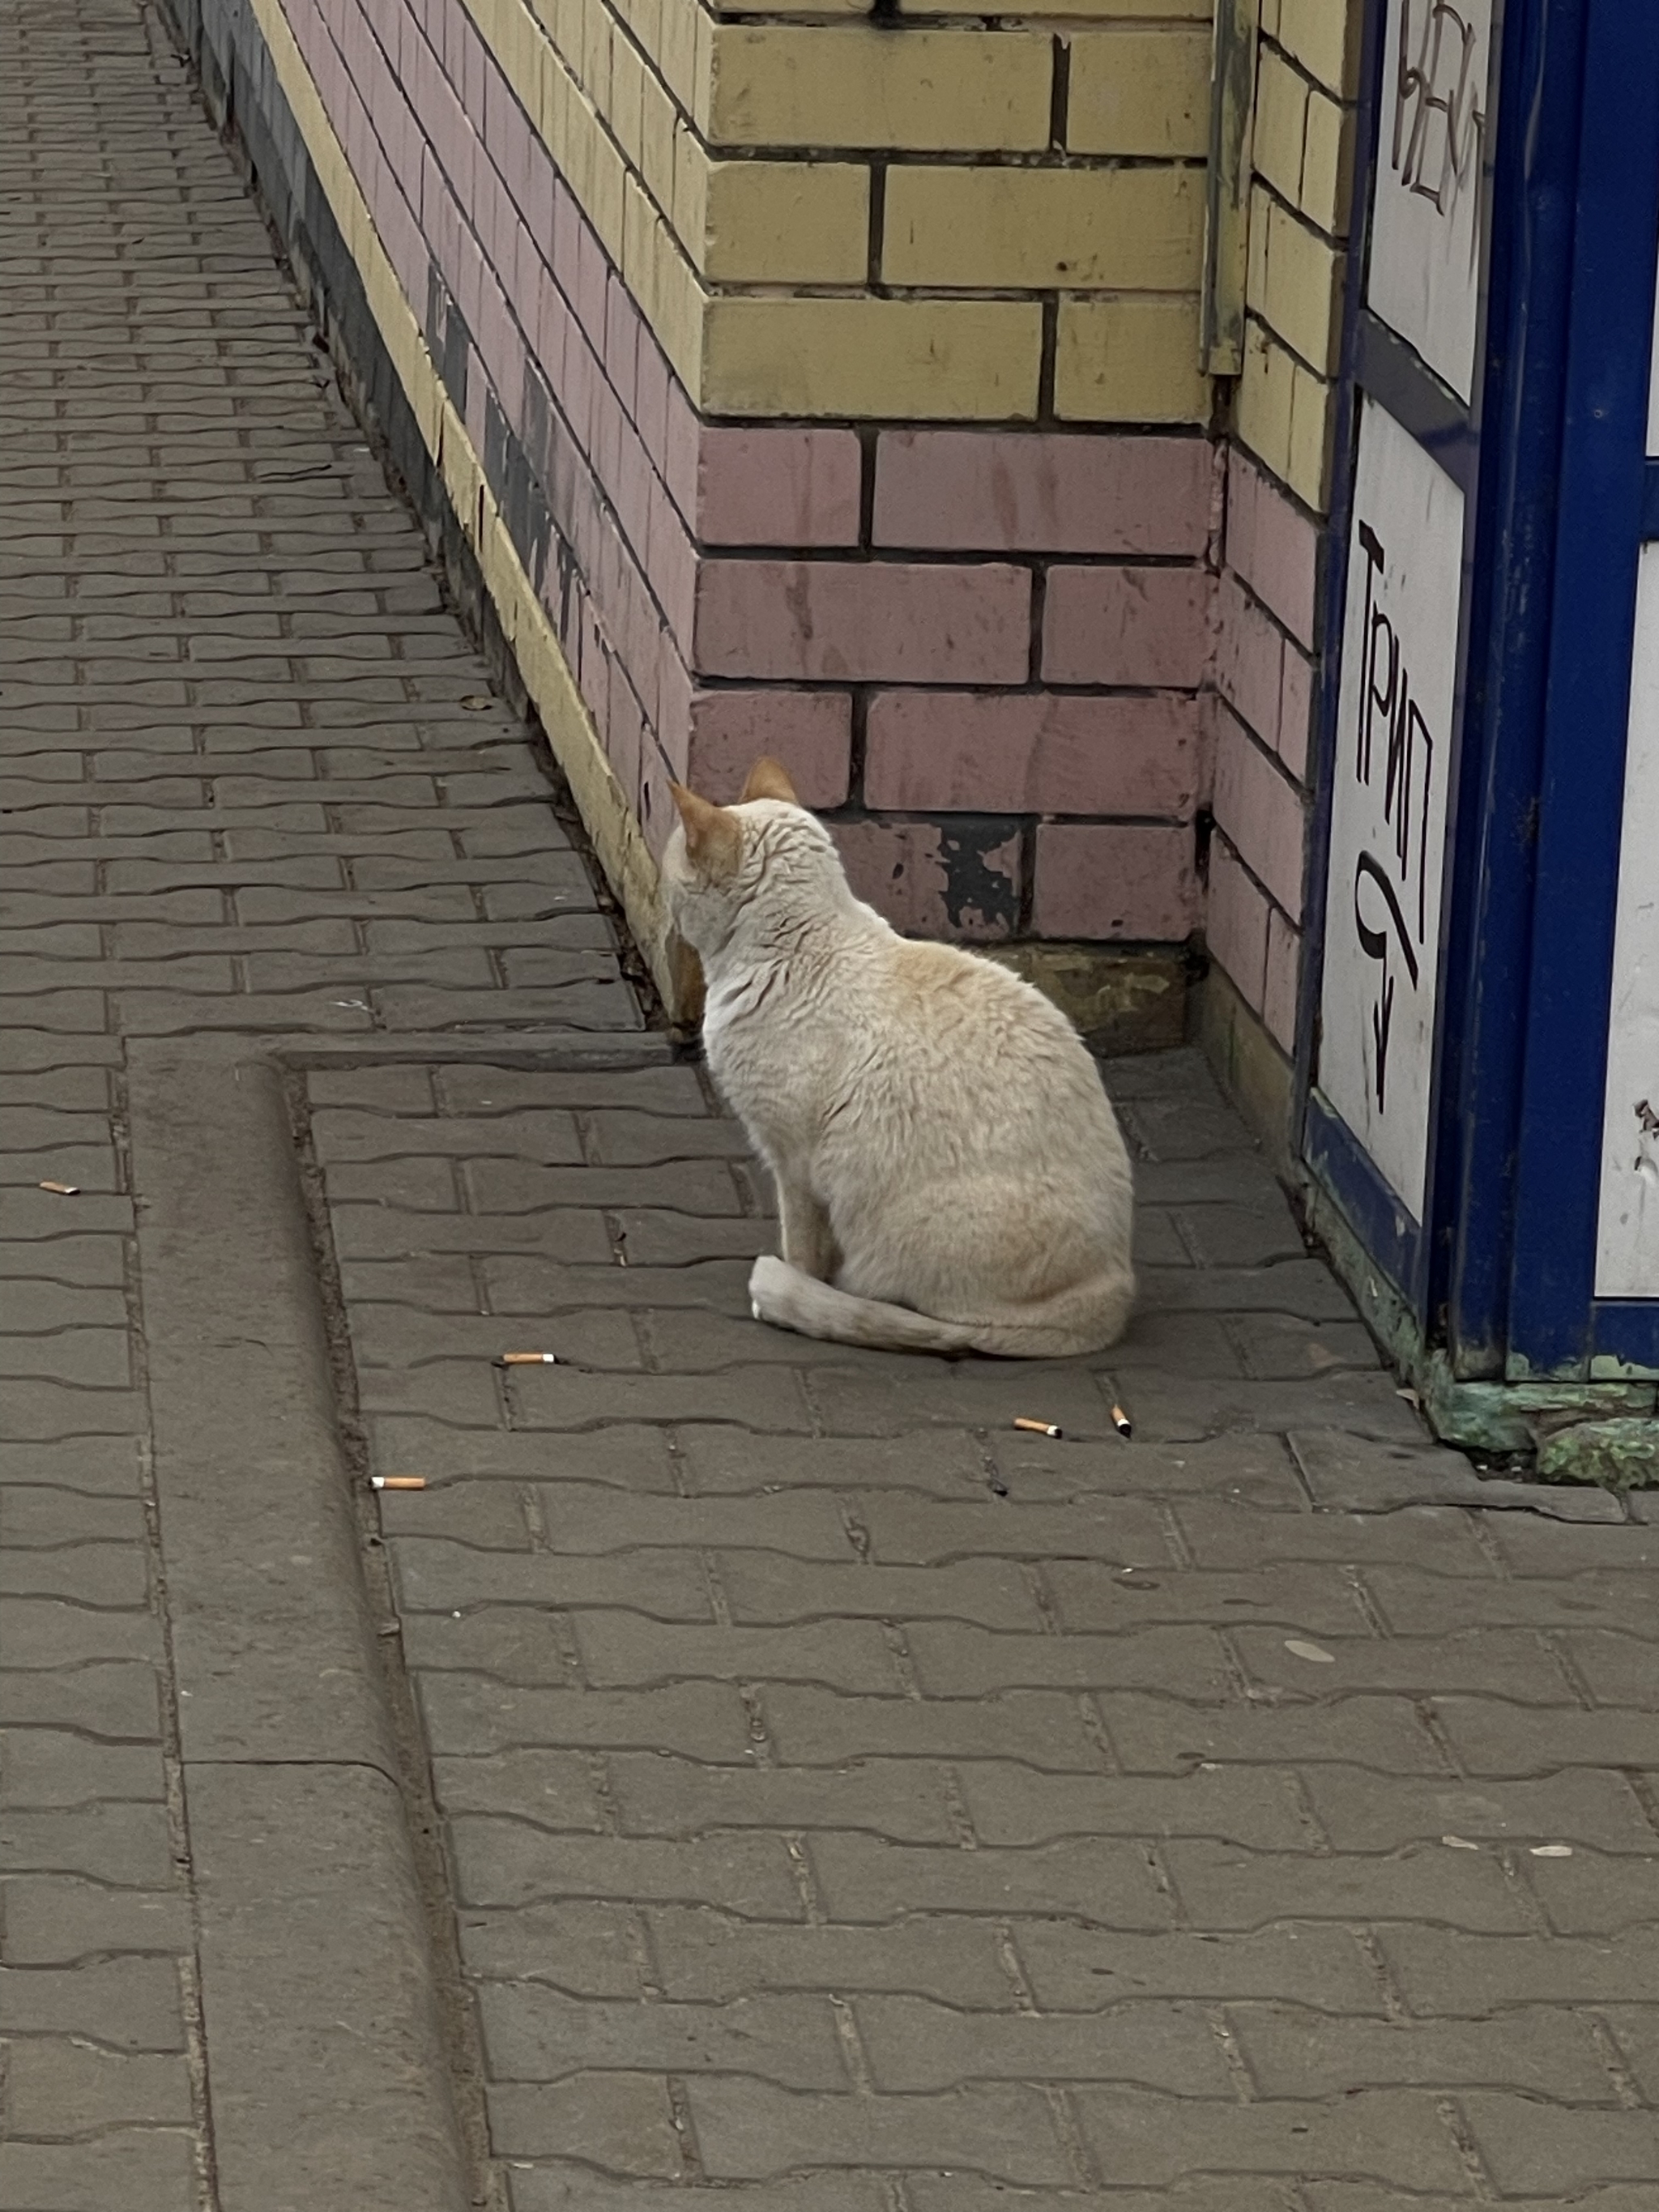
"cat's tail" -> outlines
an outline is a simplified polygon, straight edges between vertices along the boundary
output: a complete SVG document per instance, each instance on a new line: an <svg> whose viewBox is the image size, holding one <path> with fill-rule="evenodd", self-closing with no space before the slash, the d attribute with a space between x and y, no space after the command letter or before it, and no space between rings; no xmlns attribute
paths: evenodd
<svg viewBox="0 0 1659 2212"><path fill-rule="evenodd" d="M813 1338L874 1349L939 1352L974 1352L1010 1358L1064 1358L1103 1348L1121 1333L1133 1304L1133 1279L1127 1273L1102 1297L1090 1297L1086 1312L1034 1312L1029 1320L978 1324L947 1322L898 1305L855 1296L805 1273L775 1256L757 1259L749 1282L754 1317Z"/></svg>

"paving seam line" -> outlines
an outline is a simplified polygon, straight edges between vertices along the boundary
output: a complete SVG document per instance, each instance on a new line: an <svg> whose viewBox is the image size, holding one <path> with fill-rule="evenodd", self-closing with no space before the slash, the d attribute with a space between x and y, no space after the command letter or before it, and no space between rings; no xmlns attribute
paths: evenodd
<svg viewBox="0 0 1659 2212"><path fill-rule="evenodd" d="M394 1709L365 1572L326 1316L287 1088L304 1068L433 1059L579 1070L659 1066L675 1049L662 1034L520 1033L390 1038L191 1036L129 1040L127 1086L157 1499L176 1676L185 1809L198 1887L210 2103L222 2212L468 2212L481 2185L476 2117L457 2108L458 2057L407 1791L408 1717Z"/></svg>

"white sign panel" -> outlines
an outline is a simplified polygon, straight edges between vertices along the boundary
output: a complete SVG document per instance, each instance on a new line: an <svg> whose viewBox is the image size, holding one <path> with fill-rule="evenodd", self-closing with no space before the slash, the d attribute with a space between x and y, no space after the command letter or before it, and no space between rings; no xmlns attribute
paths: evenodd
<svg viewBox="0 0 1659 2212"><path fill-rule="evenodd" d="M1659 544L1648 544L1641 551L1622 818L1601 1180L1595 1291L1599 1297L1659 1297Z"/></svg>
<svg viewBox="0 0 1659 2212"><path fill-rule="evenodd" d="M1449 477L1377 404L1367 399L1362 413L1348 566L1328 866L1319 1086L1414 1218L1421 1220L1424 1199L1463 532L1463 495Z"/></svg>
<svg viewBox="0 0 1659 2212"><path fill-rule="evenodd" d="M1479 290L1482 168L1486 149L1492 0L1389 0L1382 71L1382 106L1375 186L1367 303L1467 403L1471 396Z"/></svg>

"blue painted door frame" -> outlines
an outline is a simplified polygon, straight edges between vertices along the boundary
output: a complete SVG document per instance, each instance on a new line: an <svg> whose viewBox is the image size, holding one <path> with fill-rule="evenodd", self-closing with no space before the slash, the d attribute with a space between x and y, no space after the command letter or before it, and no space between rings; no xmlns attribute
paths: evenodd
<svg viewBox="0 0 1659 2212"><path fill-rule="evenodd" d="M1659 221L1659 7L1626 0L1511 0L1494 19L1477 379L1468 409L1364 306L1371 191L1385 94L1384 0L1372 0L1363 55L1352 282L1346 303L1332 530L1327 547L1321 762L1310 863L1313 930L1304 971L1297 1074L1304 1158L1371 1261L1394 1285L1425 1346L1438 1346L1457 1379L1587 1376L1613 1358L1659 1370L1659 1302L1595 1302L1593 1277L1626 720L1639 543L1659 533L1659 483L1644 456ZM1357 412L1362 393L1377 400L1465 491L1465 566L1429 1170L1423 1223L1414 1222L1318 1091L1317 1061L1323 906Z"/></svg>

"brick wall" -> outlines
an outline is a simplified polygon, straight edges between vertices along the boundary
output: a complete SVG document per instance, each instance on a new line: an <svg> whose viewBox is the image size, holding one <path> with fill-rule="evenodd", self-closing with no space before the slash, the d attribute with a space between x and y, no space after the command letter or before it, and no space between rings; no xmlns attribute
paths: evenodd
<svg viewBox="0 0 1659 2212"><path fill-rule="evenodd" d="M1206 945L1274 1041L1288 1053L1294 1034L1304 895L1304 854L1317 657L1322 650L1316 587L1322 529L1329 502L1336 373L1351 180L1360 9L1340 0L1262 0L1253 135L1245 356L1228 466L1225 533L1218 586L1213 817L1206 921Z"/></svg>
<svg viewBox="0 0 1659 2212"><path fill-rule="evenodd" d="M934 20L748 21L678 0L248 0L268 39L284 26L422 333L426 349L564 655L622 799L657 852L669 829L671 775L727 793L758 747L777 750L835 821L859 884L902 927L966 937L1180 942L1197 923L1194 820L1209 781L1200 691L1208 662L1218 482L1197 342L1210 35L1207 0L1138 0L1129 21L1108 0L1054 27Z"/></svg>
<svg viewBox="0 0 1659 2212"><path fill-rule="evenodd" d="M550 641L541 681L571 702L600 772L572 777L647 952L673 995L650 866L671 826L670 777L727 796L757 750L777 751L833 823L858 885L903 928L992 943L1178 947L1200 928L1253 1013L1287 1047L1294 1017L1316 611L1352 121L1349 0L1263 0L1249 228L1247 346L1231 441L1216 441L1198 334L1210 55L1209 0L1096 0L1011 24L968 15L712 13L696 0L199 0L275 67L356 260L382 259L416 347L388 345L468 533L506 546L484 588L524 602L503 625L522 647L527 604ZM1200 883L1196 823L1208 804L1217 825Z"/></svg>

